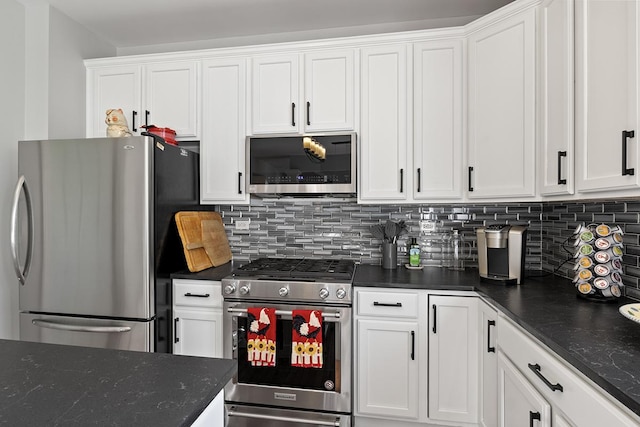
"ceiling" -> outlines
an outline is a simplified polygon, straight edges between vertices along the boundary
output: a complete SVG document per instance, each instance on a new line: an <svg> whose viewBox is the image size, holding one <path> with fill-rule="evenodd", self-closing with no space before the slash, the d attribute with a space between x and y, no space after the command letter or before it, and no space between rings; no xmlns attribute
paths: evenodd
<svg viewBox="0 0 640 427"><path fill-rule="evenodd" d="M306 32L322 30L329 36L332 29L360 27L359 34L394 31L398 28L414 29L453 25L446 22L468 21L474 18L489 13L513 0L132 0L44 0L55 8L118 48L255 36L270 34Z"/></svg>

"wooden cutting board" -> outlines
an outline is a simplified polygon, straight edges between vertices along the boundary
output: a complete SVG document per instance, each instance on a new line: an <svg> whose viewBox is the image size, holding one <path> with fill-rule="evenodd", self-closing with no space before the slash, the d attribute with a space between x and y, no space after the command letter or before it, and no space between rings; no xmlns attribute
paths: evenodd
<svg viewBox="0 0 640 427"><path fill-rule="evenodd" d="M207 241L213 240L213 243L208 242L211 253L215 252L218 248L211 248L211 245L225 244L228 249L228 241L224 235L224 243L219 235L219 228L221 227L224 234L224 228L222 223L222 219L219 213L208 211L183 211L175 214L175 218L179 234L183 244L183 248L189 271L193 272L197 272L214 266L205 248L203 241L203 229L202 225L203 221L208 222L215 222L219 225L216 237L207 235ZM219 263L223 256L217 255L214 260ZM228 252L230 255L230 248Z"/></svg>
<svg viewBox="0 0 640 427"><path fill-rule="evenodd" d="M209 220L201 220L202 228L202 240L204 248L213 266L216 267L231 261L232 255L224 227L221 221Z"/></svg>

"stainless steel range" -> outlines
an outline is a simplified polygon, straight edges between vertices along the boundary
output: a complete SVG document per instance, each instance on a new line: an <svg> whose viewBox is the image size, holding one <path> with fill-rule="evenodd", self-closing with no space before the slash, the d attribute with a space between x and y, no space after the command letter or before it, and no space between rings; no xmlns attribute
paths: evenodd
<svg viewBox="0 0 640 427"><path fill-rule="evenodd" d="M355 270L355 262L347 260L319 260L276 258L261 258L236 269L232 275L222 280L224 303L223 328L225 357L236 359L238 366L237 374L225 389L227 425L231 427L259 426L263 427L300 426L351 426L352 398L351 350L352 310L352 281ZM291 317L294 310L307 310L319 314L321 334L322 366L306 367L295 366L292 360L298 347L292 340L292 330L300 331L300 321ZM264 307L275 314L275 366L257 366L251 360L252 339L248 339L257 321L251 313Z"/></svg>

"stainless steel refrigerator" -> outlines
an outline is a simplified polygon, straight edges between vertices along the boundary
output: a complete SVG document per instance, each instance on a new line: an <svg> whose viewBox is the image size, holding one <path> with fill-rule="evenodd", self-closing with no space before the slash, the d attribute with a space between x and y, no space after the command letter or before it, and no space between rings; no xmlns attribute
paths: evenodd
<svg viewBox="0 0 640 427"><path fill-rule="evenodd" d="M139 137L25 141L19 142L19 176L12 209L11 248L19 288L20 336L22 340L131 350L169 352L171 309L170 273L187 267L173 217L176 211L196 209L199 199L199 165L198 154L147 136Z"/></svg>

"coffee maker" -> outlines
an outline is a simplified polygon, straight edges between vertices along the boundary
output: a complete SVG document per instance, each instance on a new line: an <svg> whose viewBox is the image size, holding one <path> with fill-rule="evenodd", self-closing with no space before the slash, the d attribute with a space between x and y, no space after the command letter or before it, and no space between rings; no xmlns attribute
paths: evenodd
<svg viewBox="0 0 640 427"><path fill-rule="evenodd" d="M476 232L477 238L479 273L482 281L492 281L507 284L520 284L524 276L524 271L526 248L526 227L496 224L478 228Z"/></svg>

